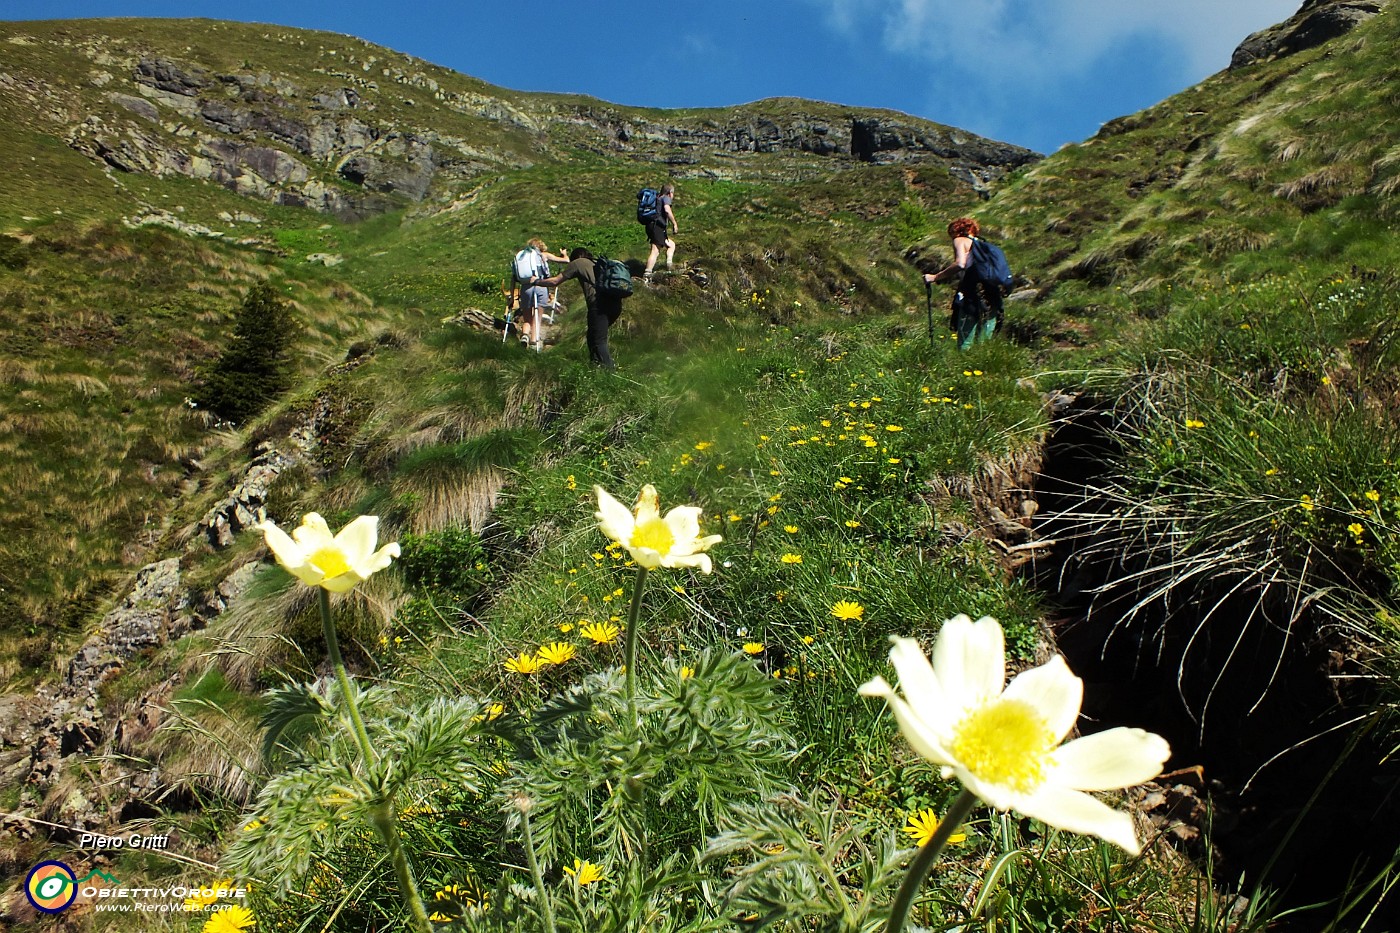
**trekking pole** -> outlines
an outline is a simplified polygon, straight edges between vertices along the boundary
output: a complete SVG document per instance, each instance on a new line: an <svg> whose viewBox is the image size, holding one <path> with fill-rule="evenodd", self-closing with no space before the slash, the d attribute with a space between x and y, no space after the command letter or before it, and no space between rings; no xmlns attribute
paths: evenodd
<svg viewBox="0 0 1400 933"><path fill-rule="evenodd" d="M503 328L502 344L506 343L509 336L510 331L515 308L515 287L513 284L511 288L506 294L506 309L505 322Z"/></svg>
<svg viewBox="0 0 1400 933"><path fill-rule="evenodd" d="M926 282L928 318L928 335L931 344L933 341L933 322L932 299L932 283Z"/></svg>

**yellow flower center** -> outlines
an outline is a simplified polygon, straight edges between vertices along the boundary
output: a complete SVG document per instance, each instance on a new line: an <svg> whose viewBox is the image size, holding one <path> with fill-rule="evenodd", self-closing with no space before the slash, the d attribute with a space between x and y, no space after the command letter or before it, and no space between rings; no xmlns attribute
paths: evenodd
<svg viewBox="0 0 1400 933"><path fill-rule="evenodd" d="M1022 793L1030 792L1043 781L1046 759L1057 743L1043 716L1030 704L1021 700L1000 699L972 711L956 728L951 749L953 756L980 779L989 783L1005 786Z"/></svg>
<svg viewBox="0 0 1400 933"><path fill-rule="evenodd" d="M338 548L326 545L309 556L310 563L314 564L324 574L325 578L330 579L342 575L351 569L342 551Z"/></svg>
<svg viewBox="0 0 1400 933"><path fill-rule="evenodd" d="M660 554L665 555L669 554L675 542L671 529L664 520L658 517L641 523L636 526L631 537L630 546L634 548L645 548L653 550Z"/></svg>

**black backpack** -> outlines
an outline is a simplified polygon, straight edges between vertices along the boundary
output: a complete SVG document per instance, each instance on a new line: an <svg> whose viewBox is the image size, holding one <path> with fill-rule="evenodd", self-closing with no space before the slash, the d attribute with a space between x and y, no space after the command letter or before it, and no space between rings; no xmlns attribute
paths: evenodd
<svg viewBox="0 0 1400 933"><path fill-rule="evenodd" d="M997 285L1005 289L1010 288L1012 284L1012 276L1006 256L998 246L988 241L974 237L972 242L970 268L978 280L990 284Z"/></svg>
<svg viewBox="0 0 1400 933"><path fill-rule="evenodd" d="M605 257L600 257L594 261L594 289L600 295L606 297L626 298L632 295L634 290L632 276L626 263Z"/></svg>
<svg viewBox="0 0 1400 933"><path fill-rule="evenodd" d="M639 223L649 224L657 220L659 216L659 192L655 189L647 187L642 189L638 192L637 219Z"/></svg>

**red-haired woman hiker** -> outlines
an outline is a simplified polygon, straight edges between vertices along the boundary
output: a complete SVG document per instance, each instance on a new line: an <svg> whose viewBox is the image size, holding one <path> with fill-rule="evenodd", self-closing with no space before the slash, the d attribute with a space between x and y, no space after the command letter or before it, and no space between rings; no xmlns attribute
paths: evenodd
<svg viewBox="0 0 1400 933"><path fill-rule="evenodd" d="M957 335L959 349L968 349L979 340L989 339L994 333L1003 312L1001 288L996 283L984 282L977 278L972 266L972 245L980 230L977 220L963 216L952 221L947 228L954 250L953 263L938 272L922 276L926 285L957 278L957 291L953 300L953 325Z"/></svg>

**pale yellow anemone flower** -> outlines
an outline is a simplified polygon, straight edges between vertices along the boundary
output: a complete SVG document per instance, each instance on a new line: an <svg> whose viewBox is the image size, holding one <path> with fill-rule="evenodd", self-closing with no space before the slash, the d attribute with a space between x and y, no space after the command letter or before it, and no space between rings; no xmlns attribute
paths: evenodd
<svg viewBox="0 0 1400 933"><path fill-rule="evenodd" d="M324 518L315 512L305 515L300 526L289 536L270 521L260 522L256 527L264 533L266 542L280 565L308 586L318 586L335 593L348 592L375 572L386 568L400 553L399 544L391 543L375 550L378 520L377 516L359 516L333 537Z"/></svg>
<svg viewBox="0 0 1400 933"><path fill-rule="evenodd" d="M661 517L656 488L648 483L641 491L634 510L629 510L600 486L594 487L598 502L596 517L603 533L626 548L638 565L649 570L662 566L673 568L686 567L695 568L706 574L712 573L712 561L704 551L723 540L720 535L699 536L699 517L702 510L695 506L676 506Z"/></svg>
<svg viewBox="0 0 1400 933"><path fill-rule="evenodd" d="M1119 727L1060 744L1077 723L1084 687L1059 655L1005 683L1004 635L997 620L987 617L974 622L962 614L946 622L935 641L932 665L914 639L892 637L891 661L899 675L902 697L879 675L859 688L861 694L887 700L906 739L920 756L941 767L944 778L955 776L972 794L998 810L1013 809L1054 827L1101 838L1135 855L1141 850L1130 814L1112 808L1087 793L1123 788L1144 782L1158 775L1171 750L1163 737L1134 728Z"/></svg>

